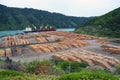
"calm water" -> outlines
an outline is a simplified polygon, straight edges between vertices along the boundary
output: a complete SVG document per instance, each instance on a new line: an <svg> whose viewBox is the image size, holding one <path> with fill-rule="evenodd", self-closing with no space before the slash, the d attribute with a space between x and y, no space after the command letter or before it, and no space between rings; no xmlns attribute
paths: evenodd
<svg viewBox="0 0 120 80"><path fill-rule="evenodd" d="M8 35L13 35L19 33L23 33L23 30L14 30L10 31L0 31L0 37Z"/></svg>
<svg viewBox="0 0 120 80"><path fill-rule="evenodd" d="M0 31L0 37L8 35L12 35L20 33L24 33L24 30L15 30L11 31ZM60 28L56 30L59 31L64 31L71 32L75 30L75 28Z"/></svg>
<svg viewBox="0 0 120 80"><path fill-rule="evenodd" d="M71 32L75 30L75 28L60 28L56 30L59 31L64 31Z"/></svg>

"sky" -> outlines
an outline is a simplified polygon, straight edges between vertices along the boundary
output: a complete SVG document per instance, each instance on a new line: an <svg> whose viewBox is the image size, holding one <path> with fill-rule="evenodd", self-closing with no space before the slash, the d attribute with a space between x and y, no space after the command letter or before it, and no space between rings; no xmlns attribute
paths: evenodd
<svg viewBox="0 0 120 80"><path fill-rule="evenodd" d="M47 11L60 13L70 16L86 17L95 16L100 16L119 7L120 7L120 0L0 0L0 4L7 5L5 6L12 7L16 7L23 8L27 7L28 8L32 8L41 10L45 10Z"/></svg>

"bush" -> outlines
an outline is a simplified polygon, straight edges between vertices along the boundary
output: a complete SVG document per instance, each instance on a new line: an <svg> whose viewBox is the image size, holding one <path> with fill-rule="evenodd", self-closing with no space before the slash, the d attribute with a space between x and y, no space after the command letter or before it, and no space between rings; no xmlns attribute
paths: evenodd
<svg viewBox="0 0 120 80"><path fill-rule="evenodd" d="M2 70L4 71L0 71L0 80L58 80L58 77L54 76L44 75L37 75L24 73L19 72L10 70Z"/></svg>
<svg viewBox="0 0 120 80"><path fill-rule="evenodd" d="M118 65L115 65L116 70L116 74L119 74L120 76L120 64L116 64Z"/></svg>
<svg viewBox="0 0 120 80"><path fill-rule="evenodd" d="M74 73L66 74L60 77L59 80L119 80L119 78L110 74L105 73L101 72L91 73L93 72L82 72L78 73Z"/></svg>
<svg viewBox="0 0 120 80"><path fill-rule="evenodd" d="M24 64L26 68L28 73L34 73L35 68L36 68L40 65L40 61L34 60L36 61L32 61L28 63L24 63Z"/></svg>
<svg viewBox="0 0 120 80"><path fill-rule="evenodd" d="M24 73L14 71L12 70L3 70L1 71L0 72L0 80L5 80L6 77L8 77L15 76L13 77L17 76L21 76L22 78L23 74Z"/></svg>
<svg viewBox="0 0 120 80"><path fill-rule="evenodd" d="M64 70L61 68L55 65L53 67L53 74L59 76L65 74Z"/></svg>
<svg viewBox="0 0 120 80"><path fill-rule="evenodd" d="M0 60L0 69L2 69L13 70L22 72L26 72L26 69L24 65L22 64L24 63L19 62L21 61L15 62L8 58L10 57L7 57L6 59L7 60Z"/></svg>
<svg viewBox="0 0 120 80"><path fill-rule="evenodd" d="M52 66L53 66L51 62L47 60L39 61L36 60L28 63L24 63L26 67L28 73L42 74L52 74Z"/></svg>
<svg viewBox="0 0 120 80"><path fill-rule="evenodd" d="M34 71L35 74L50 74L48 75L52 74L52 66L53 66L51 62L47 60L44 60L40 62L40 66L39 64L38 67L35 68Z"/></svg>
<svg viewBox="0 0 120 80"><path fill-rule="evenodd" d="M100 66L89 66L86 68L82 69L82 72L106 72L107 74L107 70L104 68Z"/></svg>
<svg viewBox="0 0 120 80"><path fill-rule="evenodd" d="M74 72L80 72L82 69L87 67L88 65L85 63L73 62L64 61L60 62L57 66L58 66L62 69L67 73Z"/></svg>

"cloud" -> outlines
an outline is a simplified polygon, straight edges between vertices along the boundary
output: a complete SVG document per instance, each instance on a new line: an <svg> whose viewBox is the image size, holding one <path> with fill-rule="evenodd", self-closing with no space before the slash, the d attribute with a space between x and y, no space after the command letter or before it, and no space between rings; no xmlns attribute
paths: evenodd
<svg viewBox="0 0 120 80"><path fill-rule="evenodd" d="M21 8L27 7L32 8L45 10L53 12L57 12L62 13L67 15L78 16L96 16L104 14L118 7L120 7L120 0L0 0L0 3L11 7L23 7Z"/></svg>

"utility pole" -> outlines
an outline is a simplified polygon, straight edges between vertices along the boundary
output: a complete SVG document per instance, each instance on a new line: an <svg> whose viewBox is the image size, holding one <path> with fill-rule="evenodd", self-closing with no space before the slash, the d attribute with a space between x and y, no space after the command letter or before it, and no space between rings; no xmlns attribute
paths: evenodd
<svg viewBox="0 0 120 80"><path fill-rule="evenodd" d="M71 62L69 62L69 74L71 71Z"/></svg>

